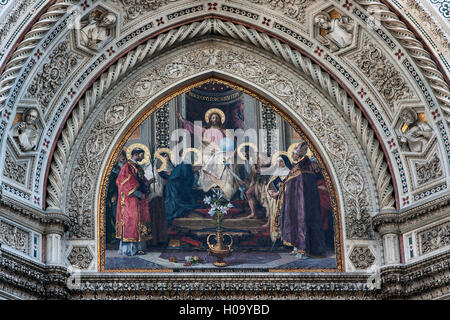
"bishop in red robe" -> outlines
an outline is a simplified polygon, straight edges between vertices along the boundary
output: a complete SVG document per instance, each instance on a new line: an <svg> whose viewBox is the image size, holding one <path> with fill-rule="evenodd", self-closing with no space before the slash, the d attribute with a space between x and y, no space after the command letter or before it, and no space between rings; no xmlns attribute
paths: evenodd
<svg viewBox="0 0 450 320"><path fill-rule="evenodd" d="M150 192L149 186L152 181L148 181L145 177L143 168L137 163L144 158L145 151L139 148L132 150L132 156L121 169L116 181L118 189L118 198L116 214L116 237L121 240L120 244L119 253L127 255L143 254L144 243L152 238L148 196Z"/></svg>

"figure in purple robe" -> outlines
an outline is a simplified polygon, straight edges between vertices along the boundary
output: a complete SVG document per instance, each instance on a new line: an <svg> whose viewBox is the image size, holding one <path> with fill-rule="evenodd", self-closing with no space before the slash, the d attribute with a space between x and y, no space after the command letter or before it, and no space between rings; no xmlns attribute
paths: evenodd
<svg viewBox="0 0 450 320"><path fill-rule="evenodd" d="M327 255L327 250L325 244L325 238L321 223L320 199L317 184L316 175L312 168L310 159L306 155L308 147L306 142L302 142L294 151L292 157L297 162L284 180L280 190L280 194L278 198L275 221L275 225L280 228L281 238L284 244L294 248L292 253L297 255L299 258L318 257L323 257Z"/></svg>

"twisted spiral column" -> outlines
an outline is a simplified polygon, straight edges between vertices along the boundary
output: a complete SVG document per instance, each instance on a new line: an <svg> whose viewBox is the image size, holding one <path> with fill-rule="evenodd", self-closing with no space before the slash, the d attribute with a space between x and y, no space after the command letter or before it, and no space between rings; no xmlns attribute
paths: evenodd
<svg viewBox="0 0 450 320"><path fill-rule="evenodd" d="M225 22L218 20L216 22L215 31L222 35L227 35L247 42L251 42L255 45L263 48L268 51L271 51L299 69L322 87L341 109L345 116L349 119L352 126L366 152L376 182L376 186L380 199L380 209L394 208L395 199L393 193L392 179L383 152L374 132L370 127L368 122L364 117L360 109L356 106L354 102L340 86L336 81L332 80L328 73L322 71L320 67L312 62L309 58L303 56L297 51L293 50L287 45L282 43L278 40L270 37L266 34L262 34L255 30L247 28L241 25L235 25L231 22Z"/></svg>
<svg viewBox="0 0 450 320"><path fill-rule="evenodd" d="M170 47L177 42L181 42L187 39L198 37L211 32L211 25L210 21L207 20L183 26L178 29L173 29L139 46L120 59L104 73L101 76L84 95L80 100L68 119L59 139L57 143L51 165L47 190L47 204L49 209L62 208L61 197L63 190L63 179L67 161L70 151L81 128L94 107L97 101L105 95L114 84L143 61L165 48Z"/></svg>
<svg viewBox="0 0 450 320"><path fill-rule="evenodd" d="M32 52L47 33L58 21L66 13L68 8L78 1L76 0L57 0L39 19L32 27L30 31L26 34L12 55L7 63L3 73L0 79L0 112L5 108L5 104L9 96L9 94L20 71L30 56Z"/></svg>
<svg viewBox="0 0 450 320"><path fill-rule="evenodd" d="M404 22L400 21L396 14L389 10L389 8L378 0L354 0L365 9L371 7L378 13L382 24L400 43L407 51L422 71L427 80L434 92L437 100L439 101L441 107L444 112L447 123L450 123L450 92L449 87L442 74L439 70L436 64L425 49L420 41L416 39L414 33L409 30Z"/></svg>
<svg viewBox="0 0 450 320"><path fill-rule="evenodd" d="M348 118L359 139L366 151L377 185L377 190L381 198L380 203L381 208L393 207L394 202L392 182L384 156L379 143L376 139L374 133L358 108L336 81L332 80L328 74L310 60L280 41L265 34L241 25L237 25L231 22L226 22L216 19L209 19L202 22L195 22L170 31L146 42L130 52L111 67L95 82L78 103L67 122L58 141L51 166L47 191L47 206L60 209L62 205L60 198L62 193L64 173L70 151L81 128L97 101L106 94L111 87L129 71L139 64L159 51L180 42L207 34L216 34L247 42L271 52L293 65L319 84L339 106Z"/></svg>

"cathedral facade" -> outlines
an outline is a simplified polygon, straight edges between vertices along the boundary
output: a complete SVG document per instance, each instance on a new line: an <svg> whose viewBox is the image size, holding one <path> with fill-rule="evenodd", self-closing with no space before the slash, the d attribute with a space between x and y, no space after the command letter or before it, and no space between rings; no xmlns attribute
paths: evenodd
<svg viewBox="0 0 450 320"><path fill-rule="evenodd" d="M316 0L0 0L0 223L0 299L376 299L448 299L450 295L450 18L448 2L431 0Z"/></svg>

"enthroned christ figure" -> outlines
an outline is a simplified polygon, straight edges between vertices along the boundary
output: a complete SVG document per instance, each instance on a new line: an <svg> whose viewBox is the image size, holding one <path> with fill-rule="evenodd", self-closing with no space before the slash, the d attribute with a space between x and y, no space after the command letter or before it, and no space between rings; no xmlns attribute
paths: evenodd
<svg viewBox="0 0 450 320"><path fill-rule="evenodd" d="M202 155L203 161L202 168L199 173L199 178L198 183L203 192L207 192L212 188L220 188L227 200L231 199L237 189L237 185L235 181L234 166L229 163L234 163L231 158L234 156L234 141L232 137L227 137L225 129L223 127L226 119L223 111L217 108L211 108L205 114L205 122L208 124L206 128L196 128L192 122L185 119L178 112L178 117L182 123L184 129L186 129L189 133L198 135L201 131L202 146L203 150Z"/></svg>

